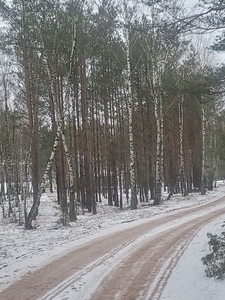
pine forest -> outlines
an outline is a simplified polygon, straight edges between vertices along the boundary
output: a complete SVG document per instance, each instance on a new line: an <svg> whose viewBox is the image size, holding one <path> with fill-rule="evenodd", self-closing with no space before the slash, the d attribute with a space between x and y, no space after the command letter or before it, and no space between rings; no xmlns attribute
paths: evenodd
<svg viewBox="0 0 225 300"><path fill-rule="evenodd" d="M206 190L212 190L217 179L225 177L225 155L225 113L223 100L225 68L222 63L216 64L214 58L218 51L224 51L223 34L209 45L205 37L224 25L224 1L200 1L199 11L204 12L190 16L185 15L185 7L181 0L142 1L90 0L14 0L0 2L1 31L0 36L0 201L4 218L18 218L18 208L22 215L25 229L33 229L33 222L37 217L42 194L47 191L56 192L57 201L60 206L63 225L78 218L78 212L98 214L97 203L107 198L108 205L123 208L125 195L130 209L136 209L140 202L160 205L162 201L162 192L167 191L167 201L176 193L181 193L184 197L193 192L205 194Z"/></svg>

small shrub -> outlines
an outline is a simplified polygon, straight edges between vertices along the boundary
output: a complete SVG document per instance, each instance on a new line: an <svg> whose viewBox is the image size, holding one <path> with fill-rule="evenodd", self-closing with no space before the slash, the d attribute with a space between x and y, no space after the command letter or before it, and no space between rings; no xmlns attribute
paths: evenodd
<svg viewBox="0 0 225 300"><path fill-rule="evenodd" d="M217 279L225 279L225 232L222 232L221 235L220 235L208 233L207 236L209 239L209 243L208 241L209 247L211 252L207 255L204 257L202 257L202 261L203 263L206 267L205 272L207 277L213 277Z"/></svg>

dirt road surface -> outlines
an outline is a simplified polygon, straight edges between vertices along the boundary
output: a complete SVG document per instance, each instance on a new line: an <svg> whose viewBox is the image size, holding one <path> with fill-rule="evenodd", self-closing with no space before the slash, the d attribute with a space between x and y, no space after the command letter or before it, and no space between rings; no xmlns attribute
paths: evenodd
<svg viewBox="0 0 225 300"><path fill-rule="evenodd" d="M33 272L29 272L24 277L7 288L0 293L0 300L48 300L52 299L77 300L110 300L114 299L119 300L155 300L159 299L173 268L176 264L193 237L206 223L224 214L225 214L225 197L216 201L204 205L178 211L151 218L142 224L132 225L124 230L117 230L113 233L100 237L93 237L91 241L81 244L65 255L60 257L48 264Z"/></svg>

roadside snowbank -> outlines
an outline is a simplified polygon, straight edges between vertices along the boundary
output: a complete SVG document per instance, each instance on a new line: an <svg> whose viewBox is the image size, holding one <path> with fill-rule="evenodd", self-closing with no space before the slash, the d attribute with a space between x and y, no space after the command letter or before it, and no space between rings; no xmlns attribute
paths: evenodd
<svg viewBox="0 0 225 300"><path fill-rule="evenodd" d="M207 233L210 232L214 234L220 234L222 230L222 225L225 220L225 216L219 218L215 221L210 223L201 229L194 238L182 256L177 265L174 269L161 296L160 300L188 300L192 299L205 300L224 300L225 296L225 282L206 277L204 273L205 268L201 262L201 258L206 255L209 251Z"/></svg>

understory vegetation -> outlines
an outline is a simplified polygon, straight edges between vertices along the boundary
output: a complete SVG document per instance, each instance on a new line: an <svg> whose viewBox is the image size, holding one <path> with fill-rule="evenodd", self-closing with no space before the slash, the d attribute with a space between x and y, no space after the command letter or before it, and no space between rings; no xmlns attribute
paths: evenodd
<svg viewBox="0 0 225 300"><path fill-rule="evenodd" d="M213 277L217 279L225 279L225 231L222 231L220 235L216 234L208 233L207 236L209 239L209 243L208 241L209 247L211 252L201 259L203 263L206 267L205 272L207 277ZM225 225L222 226L225 227Z"/></svg>

